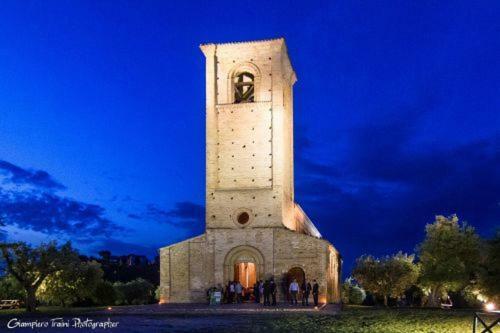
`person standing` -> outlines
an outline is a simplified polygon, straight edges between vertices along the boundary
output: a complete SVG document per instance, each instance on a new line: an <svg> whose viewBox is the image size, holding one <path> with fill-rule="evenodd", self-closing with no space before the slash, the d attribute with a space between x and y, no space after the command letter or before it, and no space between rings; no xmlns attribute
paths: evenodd
<svg viewBox="0 0 500 333"><path fill-rule="evenodd" d="M261 298L263 298L264 292L264 283L261 279L259 282L259 293Z"/></svg>
<svg viewBox="0 0 500 333"><path fill-rule="evenodd" d="M313 285L312 289L314 304L316 308L318 305L319 287L319 285L315 279L313 281Z"/></svg>
<svg viewBox="0 0 500 333"><path fill-rule="evenodd" d="M254 282L253 291L255 302L256 303L260 303L260 298L259 285L259 281Z"/></svg>
<svg viewBox="0 0 500 333"><path fill-rule="evenodd" d="M264 306L269 306L270 304L270 284L269 280L266 280L264 283L263 287L264 299Z"/></svg>
<svg viewBox="0 0 500 333"><path fill-rule="evenodd" d="M274 281L274 279L271 279L270 284L270 293L272 297L272 305L275 306L276 306L276 301L277 287Z"/></svg>
<svg viewBox="0 0 500 333"><path fill-rule="evenodd" d="M289 291L291 295L291 304L293 305L297 305L297 295L299 290L299 286L296 279L293 279L292 283L290 284Z"/></svg>
<svg viewBox="0 0 500 333"><path fill-rule="evenodd" d="M235 290L237 299L237 303L242 303L242 299L243 295L242 296L243 291L243 287L239 281L238 281L235 286Z"/></svg>
<svg viewBox="0 0 500 333"><path fill-rule="evenodd" d="M230 304L234 303L235 289L235 285L233 281L230 281L229 288L229 298L228 300Z"/></svg>
<svg viewBox="0 0 500 333"><path fill-rule="evenodd" d="M302 298L302 305L305 306L309 306L309 297L311 290L311 284L308 282L304 281L301 286Z"/></svg>
<svg viewBox="0 0 500 333"><path fill-rule="evenodd" d="M282 277L281 282L281 286L282 292L284 296L284 301L288 303L290 300L290 296L288 288L289 286L288 274L283 274Z"/></svg>

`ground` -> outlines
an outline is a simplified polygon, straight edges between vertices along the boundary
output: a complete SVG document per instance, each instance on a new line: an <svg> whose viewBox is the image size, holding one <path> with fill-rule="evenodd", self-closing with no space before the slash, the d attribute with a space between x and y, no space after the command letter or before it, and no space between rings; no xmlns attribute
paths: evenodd
<svg viewBox="0 0 500 333"><path fill-rule="evenodd" d="M320 310L293 308L283 306L277 309L267 309L247 304L243 307L235 306L226 306L211 308L206 306L178 307L166 307L157 305L120 307L114 307L110 310L99 308L73 309L66 310L58 308L42 308L40 314L28 316L19 311L6 310L0 311L0 331L6 328L7 322L14 317L24 321L41 321L61 316L69 319L79 316L82 320L89 318L95 321L112 321L119 322L118 328L106 330L108 332L247 332L302 332L377 333L472 333L473 310L406 309L389 309L365 307L347 307L340 312L335 306L328 306ZM41 329L37 330L25 329L16 329L11 331L50 332L99 332L104 330L66 329ZM500 327L498 326L492 333L500 333Z"/></svg>

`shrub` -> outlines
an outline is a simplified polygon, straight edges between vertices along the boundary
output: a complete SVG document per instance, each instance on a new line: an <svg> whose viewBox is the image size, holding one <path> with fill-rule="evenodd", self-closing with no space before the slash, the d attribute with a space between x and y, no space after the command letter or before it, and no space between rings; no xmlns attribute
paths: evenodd
<svg viewBox="0 0 500 333"><path fill-rule="evenodd" d="M19 282L11 275L7 275L7 276L0 278L0 299L15 299L24 300L26 296L26 292Z"/></svg>
<svg viewBox="0 0 500 333"><path fill-rule="evenodd" d="M152 302L154 293L154 286L149 282L141 278L137 279L126 283L116 282L113 286L116 293L116 299L115 303L118 305L127 304L131 305L146 304Z"/></svg>
<svg viewBox="0 0 500 333"><path fill-rule="evenodd" d="M352 278L349 278L343 283L342 288L342 301L347 304L353 304L358 305L362 304L366 297L366 295L365 291L354 282Z"/></svg>
<svg viewBox="0 0 500 333"><path fill-rule="evenodd" d="M94 303L96 304L103 305L111 305L115 304L117 297L117 293L116 295L115 289L112 283L108 281L102 281L96 285L96 289L94 294L92 298Z"/></svg>
<svg viewBox="0 0 500 333"><path fill-rule="evenodd" d="M350 291L349 300L351 304L359 305L363 303L364 299L366 298L366 294L364 290L358 286L356 285L352 287Z"/></svg>

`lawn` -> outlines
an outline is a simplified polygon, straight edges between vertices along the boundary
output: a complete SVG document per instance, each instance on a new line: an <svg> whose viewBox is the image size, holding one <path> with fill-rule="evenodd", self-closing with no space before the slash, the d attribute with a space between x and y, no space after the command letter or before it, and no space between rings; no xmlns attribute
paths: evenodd
<svg viewBox="0 0 500 333"><path fill-rule="evenodd" d="M76 316L90 317L96 320L105 320L110 316L111 320L120 322L119 329L108 331L121 333L136 332L219 332L296 332L305 333L310 332L319 333L323 332L344 333L472 333L472 326L473 310L406 309L390 309L366 307L347 307L338 314L334 315L319 312L303 313L289 313L229 314L216 313L206 314L188 312L180 314L166 313L143 313L139 314L125 313L106 313L98 315L89 313L103 308L73 308L39 307L40 312L34 317L41 318L51 318L58 315L63 315L69 318ZM19 315L22 310L5 310L0 312L0 332L4 328L7 320L14 315ZM500 333L500 325L491 332ZM65 330L49 330L43 332L60 332ZM30 318L34 315L24 315Z"/></svg>
<svg viewBox="0 0 500 333"><path fill-rule="evenodd" d="M92 307L70 307L48 306L38 306L36 315L42 316L45 315L51 316L56 315L64 315L79 314L101 310L106 308L102 306ZM25 308L20 308L16 309L4 309L0 310L0 316L10 316L17 315L28 316L33 315L26 312Z"/></svg>
<svg viewBox="0 0 500 333"><path fill-rule="evenodd" d="M271 322L267 321L263 324L273 331L294 332L325 332L360 333L459 333L472 332L472 326L473 310L467 310L410 309L385 309L365 307L348 307L339 314L334 316L310 315L287 316ZM500 327L492 331L500 333Z"/></svg>

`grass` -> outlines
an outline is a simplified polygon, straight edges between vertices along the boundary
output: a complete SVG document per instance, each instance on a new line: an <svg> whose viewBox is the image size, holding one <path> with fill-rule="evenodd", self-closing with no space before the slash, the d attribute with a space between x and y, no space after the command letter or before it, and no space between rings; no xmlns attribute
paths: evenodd
<svg viewBox="0 0 500 333"><path fill-rule="evenodd" d="M80 314L88 312L96 311L104 309L106 307L70 307L48 306L38 306L37 309L36 315L63 315ZM0 316L25 315L33 315L26 312L25 308L20 308L16 309L4 309L0 310Z"/></svg>
<svg viewBox="0 0 500 333"><path fill-rule="evenodd" d="M339 314L334 316L316 315L300 315L283 317L279 320L264 323L269 330L288 332L316 332L349 333L464 333L472 332L472 326L473 310L409 309L385 309L366 307L348 307ZM497 327L493 332L500 332Z"/></svg>
<svg viewBox="0 0 500 333"><path fill-rule="evenodd" d="M210 332L214 331L212 324L218 324L217 332L295 332L306 333L310 332L319 333L326 332L339 333L472 333L472 326L473 310L448 310L417 308L411 309L380 308L356 306L349 306L336 315L329 315L321 312L305 313L270 314L230 315L218 315L187 313L181 315L157 314L136 315L130 320L131 314L117 314L112 317L116 320L123 321L127 328L133 329L140 327L145 333L149 327L153 331L170 331L169 327L185 331L191 331L191 327L199 329L192 331L203 332ZM72 315L85 313L103 309L103 307L71 308L53 307L40 307L37 316ZM7 316L24 314L24 309L0 310L0 322ZM493 333L500 333L500 325L492 330Z"/></svg>

